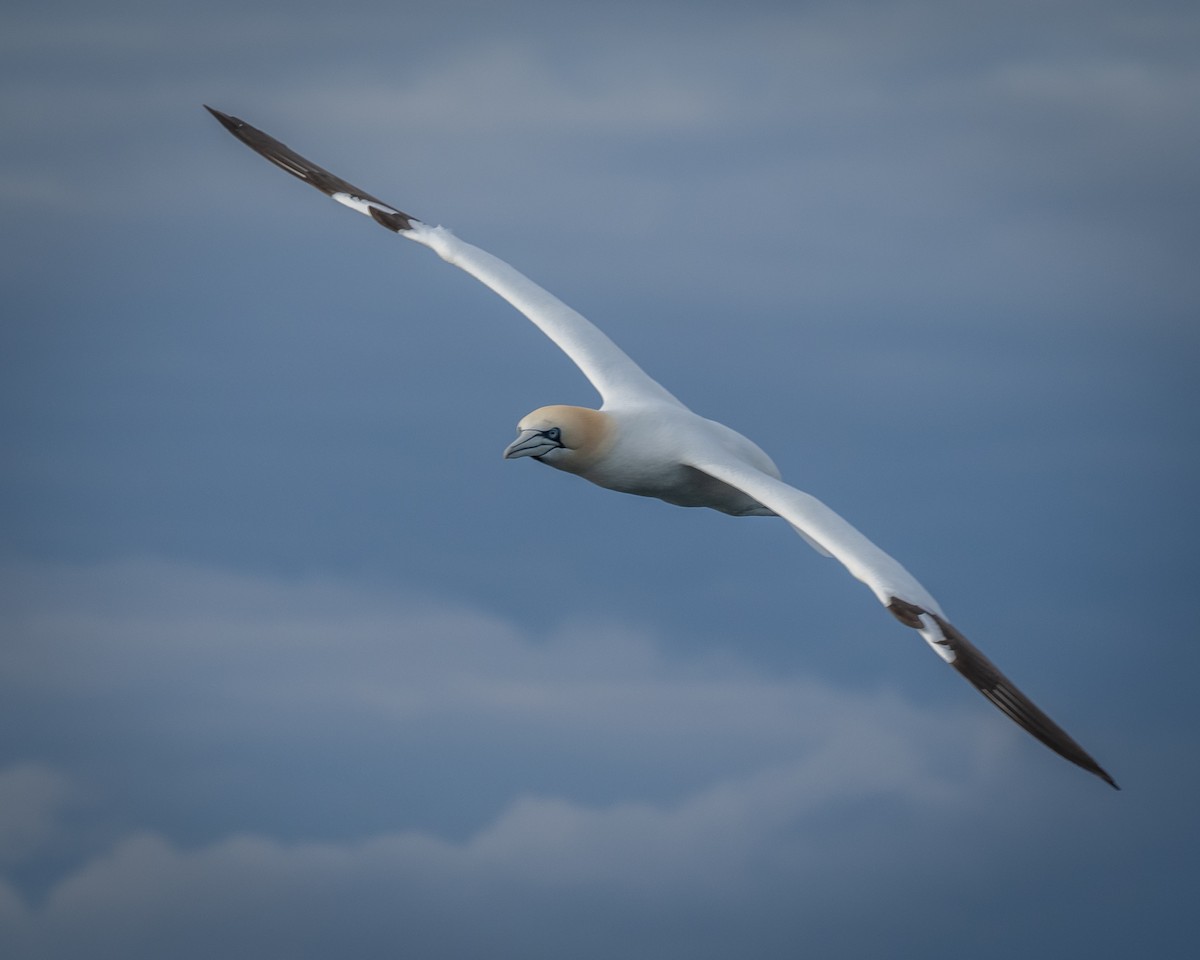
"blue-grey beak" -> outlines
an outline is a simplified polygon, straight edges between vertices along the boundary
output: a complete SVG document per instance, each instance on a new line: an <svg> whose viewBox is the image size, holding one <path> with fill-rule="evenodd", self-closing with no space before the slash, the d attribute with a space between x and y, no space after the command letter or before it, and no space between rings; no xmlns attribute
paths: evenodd
<svg viewBox="0 0 1200 960"><path fill-rule="evenodd" d="M562 447L561 443L548 437L544 431L532 430L524 430L519 435L504 451L503 456L506 460L528 456L539 457L554 449Z"/></svg>

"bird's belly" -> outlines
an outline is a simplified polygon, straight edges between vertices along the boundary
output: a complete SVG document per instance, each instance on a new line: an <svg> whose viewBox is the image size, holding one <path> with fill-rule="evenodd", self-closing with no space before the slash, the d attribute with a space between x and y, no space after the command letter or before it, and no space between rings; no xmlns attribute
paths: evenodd
<svg viewBox="0 0 1200 960"><path fill-rule="evenodd" d="M773 512L745 493L693 467L676 464L669 469L657 471L651 477L640 471L627 473L618 470L594 472L586 478L598 485L624 493L655 498L683 507L705 507L736 516L776 516Z"/></svg>

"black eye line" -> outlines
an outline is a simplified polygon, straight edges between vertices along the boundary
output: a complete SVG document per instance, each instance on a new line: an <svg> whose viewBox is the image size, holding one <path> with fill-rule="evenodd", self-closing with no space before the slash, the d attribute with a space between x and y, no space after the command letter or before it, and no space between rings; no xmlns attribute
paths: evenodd
<svg viewBox="0 0 1200 960"><path fill-rule="evenodd" d="M561 431L559 427L554 427L542 432L546 438L559 444L561 436Z"/></svg>

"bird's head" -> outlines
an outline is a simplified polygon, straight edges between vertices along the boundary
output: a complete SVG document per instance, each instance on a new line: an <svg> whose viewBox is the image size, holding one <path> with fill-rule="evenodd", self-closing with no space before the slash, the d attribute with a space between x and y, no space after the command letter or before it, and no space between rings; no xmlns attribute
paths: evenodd
<svg viewBox="0 0 1200 960"><path fill-rule="evenodd" d="M552 405L537 409L526 416L518 423L518 437L504 450L503 457L509 459L529 456L539 461L570 472L579 472L607 450L611 435L610 418L602 412L586 408L562 405Z"/></svg>

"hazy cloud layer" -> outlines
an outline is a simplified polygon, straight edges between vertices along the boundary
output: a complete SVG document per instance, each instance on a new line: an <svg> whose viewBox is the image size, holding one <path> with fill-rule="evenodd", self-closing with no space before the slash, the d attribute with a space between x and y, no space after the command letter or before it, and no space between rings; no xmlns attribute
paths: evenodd
<svg viewBox="0 0 1200 960"><path fill-rule="evenodd" d="M601 956L619 948L633 924L644 936L634 953L649 956L660 945L713 957L741 942L767 955L788 955L790 936L809 936L833 955L852 955L874 936L846 933L865 902L890 914L921 905L920 883L942 884L947 871L978 891L981 879L966 876L983 857L1007 872L1015 866L1003 847L1024 830L1035 793L1022 787L1020 738L971 711L922 709L887 691L856 693L801 678L772 679L734 660L667 661L653 641L617 626L523 638L513 626L441 603L407 601L324 582L291 585L155 563L80 570L12 569L4 671L7 703L28 698L57 713L89 705L90 728L59 731L89 749L76 774L23 765L0 773L1 838L29 892L8 886L1 903L6 955L262 955L320 956L335 948L469 950L492 942L501 956L519 956L535 935L540 949ZM1032 830L1083 855L1110 799L1075 782L1070 807ZM368 758L361 788L389 796L396 806L366 830L357 798L318 785L338 775L342 753ZM211 839L174 840L169 825L198 790L244 823L228 833L200 826ZM467 803L452 830L443 811L422 808L423 778L438 777L489 797L475 826ZM167 750L187 752L188 789L177 794L127 772L157 765L159 778L179 778ZM481 782L500 764L525 770L525 783L503 798ZM19 868L40 846L53 852L54 873L36 880ZM623 787L603 802L580 769L593 766ZM300 837L280 807L319 807ZM60 814L66 800L90 806L91 828ZM273 784L230 770L274 765ZM895 866L879 870L869 852L880 843ZM156 830L126 818L140 808ZM147 788L152 805L132 794Z"/></svg>

